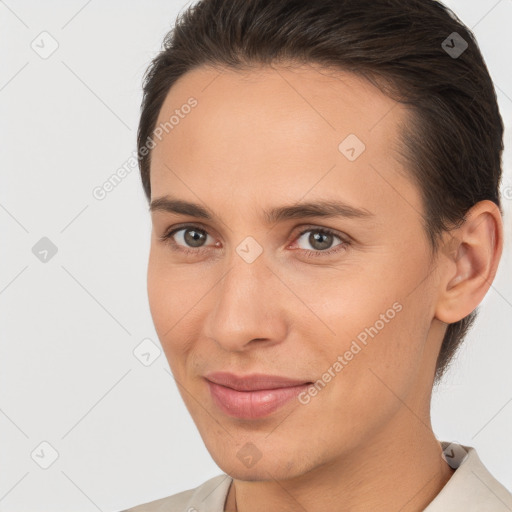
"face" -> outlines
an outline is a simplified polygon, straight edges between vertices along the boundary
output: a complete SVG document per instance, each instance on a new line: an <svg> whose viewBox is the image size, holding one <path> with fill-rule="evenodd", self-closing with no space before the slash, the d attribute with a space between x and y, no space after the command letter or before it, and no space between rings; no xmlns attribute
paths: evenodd
<svg viewBox="0 0 512 512"><path fill-rule="evenodd" d="M223 471L244 480L292 478L356 453L363 446L376 445L410 424L401 407L403 401L420 414L426 411L440 338L434 318L436 286L429 246L423 226L420 193L397 158L395 147L400 122L406 123L408 112L373 86L350 73L327 73L325 69L309 65L291 69L264 67L243 72L202 67L187 73L172 87L161 110L157 126L173 120L152 151L151 175L152 235L148 271L148 296L155 327L181 394L212 457ZM256 375L261 378L235 380Z"/></svg>

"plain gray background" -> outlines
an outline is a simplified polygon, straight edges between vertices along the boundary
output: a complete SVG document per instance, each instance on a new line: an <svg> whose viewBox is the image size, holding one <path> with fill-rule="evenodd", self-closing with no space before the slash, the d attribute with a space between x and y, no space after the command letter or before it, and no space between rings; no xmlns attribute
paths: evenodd
<svg viewBox="0 0 512 512"><path fill-rule="evenodd" d="M0 1L0 101L1 151L0 226L2 234L0 276L0 461L0 511L111 512L197 486L220 471L207 452L177 390L152 324L146 294L146 270L151 224L137 169L133 167L124 180L101 201L92 192L133 157L141 96L141 77L185 1L18 1ZM475 33L495 83L505 127L504 188L506 247L499 273L480 310L480 316L457 361L434 397L433 420L437 438L475 446L485 464L502 483L512 490L512 369L511 323L512 311L511 233L512 187L511 159L512 79L510 56L512 49L512 0L452 0L447 3ZM150 351L148 367L135 356L134 349L147 339L137 353ZM431 34L441 42L448 34Z"/></svg>

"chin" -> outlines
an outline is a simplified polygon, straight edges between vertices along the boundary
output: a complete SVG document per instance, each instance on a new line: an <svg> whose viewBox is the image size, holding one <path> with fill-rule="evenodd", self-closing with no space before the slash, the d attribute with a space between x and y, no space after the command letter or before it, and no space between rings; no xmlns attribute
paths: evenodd
<svg viewBox="0 0 512 512"><path fill-rule="evenodd" d="M236 455L229 460L225 457L213 457L215 462L223 472L235 479L245 481L264 481L285 480L297 477L308 471L307 467L297 461L290 461L290 457L283 453L280 457L272 456L271 458L263 456L253 465L249 467L244 467L244 462L239 459Z"/></svg>

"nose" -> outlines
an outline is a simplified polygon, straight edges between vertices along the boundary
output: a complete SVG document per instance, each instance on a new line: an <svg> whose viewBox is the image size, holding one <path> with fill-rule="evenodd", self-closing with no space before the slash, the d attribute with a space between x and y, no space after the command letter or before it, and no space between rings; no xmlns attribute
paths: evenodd
<svg viewBox="0 0 512 512"><path fill-rule="evenodd" d="M246 262L235 254L227 271L224 276L212 291L211 299L215 304L205 319L204 328L205 336L212 339L226 351L246 351L256 343L260 346L276 344L285 339L287 330L287 315L285 309L286 303L290 304L290 297L286 300L283 294L289 293L272 271L261 256L250 264Z"/></svg>

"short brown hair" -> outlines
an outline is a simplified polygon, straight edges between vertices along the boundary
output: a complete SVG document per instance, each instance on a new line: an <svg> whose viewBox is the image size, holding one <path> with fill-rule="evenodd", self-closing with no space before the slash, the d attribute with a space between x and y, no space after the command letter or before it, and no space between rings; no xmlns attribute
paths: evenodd
<svg viewBox="0 0 512 512"><path fill-rule="evenodd" d="M144 76L141 114L137 138L141 177L146 197L150 200L150 169L151 153L143 150L153 133L161 107L172 85L186 72L203 65L236 69L279 62L315 63L352 72L369 80L388 96L409 107L413 114L411 123L400 132L399 151L421 191L424 207L424 225L433 250L437 250L440 234L463 222L465 213L478 201L489 200L500 206L499 192L504 129L492 80L473 34L445 5L433 0L201 0L179 14L174 27L165 37L162 50L152 61ZM476 311L447 327L436 366L436 382L440 379L476 316ZM441 43L454 47L454 37L468 45L461 55L451 55Z"/></svg>

